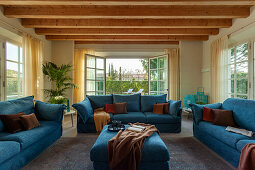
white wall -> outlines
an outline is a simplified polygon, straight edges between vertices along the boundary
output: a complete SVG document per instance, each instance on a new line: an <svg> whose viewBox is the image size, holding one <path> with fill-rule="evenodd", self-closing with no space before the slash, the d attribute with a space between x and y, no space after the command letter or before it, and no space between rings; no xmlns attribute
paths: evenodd
<svg viewBox="0 0 255 170"><path fill-rule="evenodd" d="M201 70L203 51L203 43L199 41L182 41L180 44L180 58L181 72L180 70L181 76L181 82L180 80L181 86L181 99L183 99L186 95L191 94L195 94L197 89L197 88L202 86L202 75Z"/></svg>
<svg viewBox="0 0 255 170"><path fill-rule="evenodd" d="M248 18L238 19L234 19L233 22L233 26L230 28L220 29L220 31L219 35L215 36L210 36L210 39L207 41L203 43L203 53L202 66L202 70L204 71L202 74L202 84L205 89L206 93L210 94L210 45L213 41L222 37L226 35L230 35L230 39L235 39L235 41L239 41L239 42L250 39L251 37L255 37L255 33L254 32L250 34L243 34L242 36L238 36L238 40L236 39L238 34L241 35L243 31L244 32L251 28L250 27L255 25L255 7L252 7L251 10L251 14ZM232 43L234 42L229 42Z"/></svg>

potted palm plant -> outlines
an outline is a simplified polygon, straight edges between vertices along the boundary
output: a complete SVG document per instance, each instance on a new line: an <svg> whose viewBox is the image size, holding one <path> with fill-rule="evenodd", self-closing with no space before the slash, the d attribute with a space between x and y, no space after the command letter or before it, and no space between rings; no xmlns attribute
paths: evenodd
<svg viewBox="0 0 255 170"><path fill-rule="evenodd" d="M65 91L68 89L75 87L76 86L72 83L72 79L70 76L70 71L72 71L72 65L69 64L58 66L55 64L51 62L46 62L48 63L43 64L42 70L43 68L43 74L50 80L53 85L53 88L51 89L44 89L44 92L47 97L49 97L49 103L58 104L66 104L67 100L67 99L65 96Z"/></svg>

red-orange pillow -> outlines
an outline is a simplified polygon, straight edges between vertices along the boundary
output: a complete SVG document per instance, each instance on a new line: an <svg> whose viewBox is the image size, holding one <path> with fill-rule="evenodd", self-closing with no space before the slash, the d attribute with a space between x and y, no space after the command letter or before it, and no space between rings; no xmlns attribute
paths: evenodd
<svg viewBox="0 0 255 170"><path fill-rule="evenodd" d="M211 108L203 107L203 119L204 121L213 122L214 120L214 116Z"/></svg>
<svg viewBox="0 0 255 170"><path fill-rule="evenodd" d="M15 114L10 114L0 115L0 119L2 120L4 125L6 129L9 133L15 133L23 130L23 126L21 121L19 117L22 115L25 115L25 113L23 112Z"/></svg>
<svg viewBox="0 0 255 170"><path fill-rule="evenodd" d="M114 115L115 111L115 105L113 104L106 104L105 111L105 112L109 113L113 113Z"/></svg>
<svg viewBox="0 0 255 170"><path fill-rule="evenodd" d="M164 104L162 103L160 104L154 104L153 107L153 113L158 114L163 114L164 112Z"/></svg>

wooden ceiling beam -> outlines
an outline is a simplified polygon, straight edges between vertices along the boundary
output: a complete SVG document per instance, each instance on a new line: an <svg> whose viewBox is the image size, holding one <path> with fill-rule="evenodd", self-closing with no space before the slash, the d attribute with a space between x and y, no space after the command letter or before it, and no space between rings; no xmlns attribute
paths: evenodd
<svg viewBox="0 0 255 170"><path fill-rule="evenodd" d="M232 26L232 19L22 19L22 25L27 28L228 28Z"/></svg>
<svg viewBox="0 0 255 170"><path fill-rule="evenodd" d="M35 32L40 35L216 35L219 33L219 29L217 28L202 29L192 28L121 28L123 29L115 28L102 28L104 29L98 28L47 28L37 28L36 27Z"/></svg>
<svg viewBox="0 0 255 170"><path fill-rule="evenodd" d="M193 36L187 35L177 35L173 36L169 35L46 35L46 39L49 40L65 40L84 41L129 41L179 41L183 40L200 41L204 41L208 40L208 35L195 35L197 36L191 35Z"/></svg>
<svg viewBox="0 0 255 170"><path fill-rule="evenodd" d="M16 7L10 6L4 7L4 15L8 17L15 18L67 18L75 19L88 18L114 18L121 19L125 18L136 19L152 18L156 19L185 18L239 18L248 17L250 14L250 7L244 6L67 6L69 7L61 6L31 6L33 7L25 6L20 6Z"/></svg>
<svg viewBox="0 0 255 170"><path fill-rule="evenodd" d="M177 41L75 41L75 44L168 44L177 45L180 43Z"/></svg>
<svg viewBox="0 0 255 170"><path fill-rule="evenodd" d="M236 5L255 5L255 4L254 0L124 0L126 1L120 0L0 0L0 5L185 5Z"/></svg>

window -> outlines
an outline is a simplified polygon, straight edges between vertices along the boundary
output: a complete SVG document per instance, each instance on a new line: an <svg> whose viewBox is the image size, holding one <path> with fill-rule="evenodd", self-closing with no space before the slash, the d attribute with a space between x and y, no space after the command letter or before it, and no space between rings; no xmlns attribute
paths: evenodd
<svg viewBox="0 0 255 170"><path fill-rule="evenodd" d="M85 58L85 65L86 69L85 74L86 79L85 88L86 95L104 95L105 93L105 59L100 57L90 55L86 55Z"/></svg>
<svg viewBox="0 0 255 170"><path fill-rule="evenodd" d="M249 43L248 42L232 47L229 52L228 71L228 89L229 97L234 98L250 99L249 98L249 49Z"/></svg>
<svg viewBox="0 0 255 170"><path fill-rule="evenodd" d="M6 85L5 92L6 100L15 99L23 96L24 94L24 62L22 52L22 48L19 46L18 45L7 42L6 45L6 49L5 68L6 68L5 73L5 79Z"/></svg>

